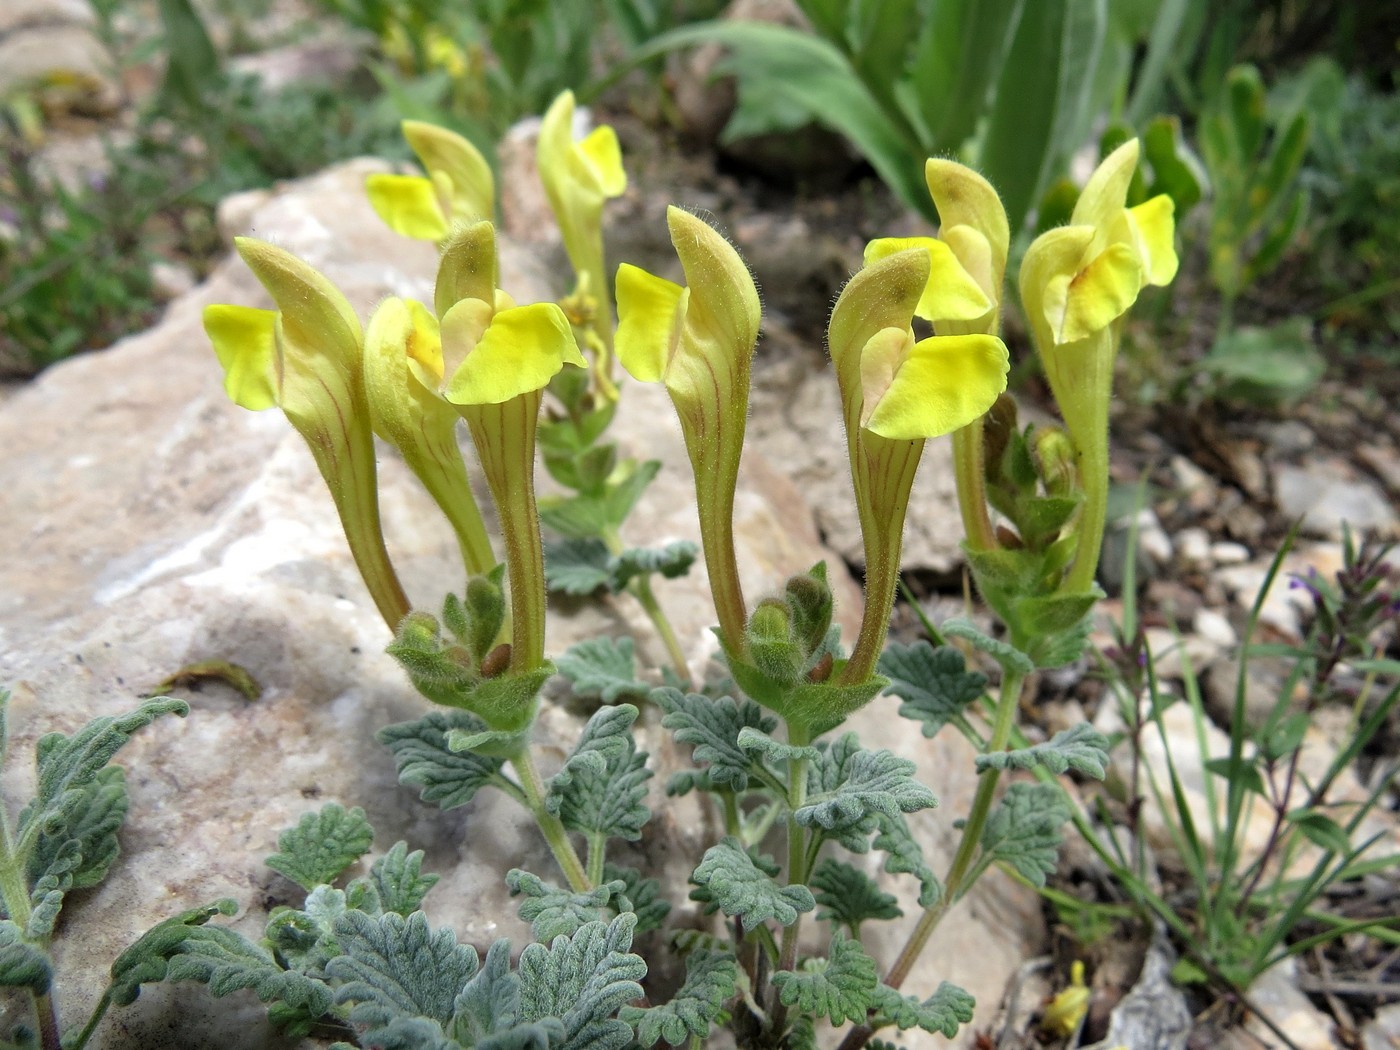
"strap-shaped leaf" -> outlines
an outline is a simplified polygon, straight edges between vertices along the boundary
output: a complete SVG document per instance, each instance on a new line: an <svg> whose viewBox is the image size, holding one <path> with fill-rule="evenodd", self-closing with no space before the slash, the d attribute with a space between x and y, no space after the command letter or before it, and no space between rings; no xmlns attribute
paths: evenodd
<svg viewBox="0 0 1400 1050"><path fill-rule="evenodd" d="M375 918L352 909L335 921L334 933L344 954L330 961L326 967L328 975L337 983L336 1002L353 1004L350 1020L369 1026L384 1026L395 1018L428 1018L443 1026L451 1022L456 998L478 967L477 953L469 946L458 944L451 929L430 930L425 914L418 911L407 917L390 912Z"/></svg>
<svg viewBox="0 0 1400 1050"><path fill-rule="evenodd" d="M834 1026L849 1021L864 1021L879 982L874 961L866 954L857 940L839 936L833 940L829 958L808 960L800 971L778 971L772 975L772 983L778 988L781 1002L790 1007L796 1006L804 1013L811 1015L825 1015Z"/></svg>
<svg viewBox="0 0 1400 1050"><path fill-rule="evenodd" d="M701 948L691 952L686 958L686 981L667 1004L644 1009L628 1006L623 1008L620 1018L635 1027L638 1041L643 1047L651 1047L660 1040L677 1047L694 1038L704 1041L724 1011L724 1005L741 986L741 975L737 961L731 952Z"/></svg>
<svg viewBox="0 0 1400 1050"><path fill-rule="evenodd" d="M700 889L690 895L717 907L730 917L740 917L745 931L771 919L783 926L789 926L796 922L800 914L815 909L815 901L810 891L803 885L783 886L756 864L754 858L732 837L726 837L707 851L690 878Z"/></svg>
<svg viewBox="0 0 1400 1050"><path fill-rule="evenodd" d="M911 645L892 642L879 659L879 670L891 681L886 691L903 698L898 714L921 723L923 735L931 738L948 722L958 717L983 694L988 679L982 673L967 670L964 654L949 645L935 648L926 641L921 640Z"/></svg>
<svg viewBox="0 0 1400 1050"><path fill-rule="evenodd" d="M653 687L637 679L634 654L634 641L630 638L597 637L572 646L556 661L559 672L570 680L575 695L582 699L597 699L609 705L628 699L642 700L647 697Z"/></svg>
<svg viewBox="0 0 1400 1050"><path fill-rule="evenodd" d="M419 788L422 801L436 803L445 811L466 804L483 787L489 784L500 786L507 783L499 773L504 759L469 751L457 751L449 747L449 734L454 732L476 734L486 732L486 725L481 719L465 711L432 711L418 720L394 724L379 731L378 739L394 753L400 783Z"/></svg>
<svg viewBox="0 0 1400 1050"><path fill-rule="evenodd" d="M873 1005L876 1011L875 1026L893 1025L902 1030L917 1028L933 1033L939 1033L950 1039L956 1037L960 1025L972 1022L975 1004L973 997L958 987L944 980L929 999L921 1001L911 996L905 996L881 983L873 996Z"/></svg>
<svg viewBox="0 0 1400 1050"><path fill-rule="evenodd" d="M653 698L666 714L662 721L663 727L673 730L677 742L693 745L695 760L708 763L709 779L738 791L746 790L755 762L755 758L739 746L738 739L745 728L752 728L769 735L778 725L777 719L767 714L758 704L747 698L737 700L727 696L715 699L697 693L684 693L672 687L653 691Z"/></svg>
<svg viewBox="0 0 1400 1050"><path fill-rule="evenodd" d="M1049 741L1023 749L979 755L975 759L977 771L981 772L990 769L1004 769L1029 770L1041 764L1057 775L1070 770L1101 780L1105 778L1109 743L1107 738L1087 723L1081 723L1058 733Z"/></svg>
<svg viewBox="0 0 1400 1050"><path fill-rule="evenodd" d="M824 858L813 871L808 880L818 906L817 918L830 920L845 926L853 937L858 937L861 923L870 920L888 920L900 917L903 913L893 895L883 892L866 873L847 863L830 858Z"/></svg>
<svg viewBox="0 0 1400 1050"><path fill-rule="evenodd" d="M373 830L360 806L347 810L337 803L329 803L319 811L303 815L296 826L282 832L278 840L278 852L265 859L267 866L287 877L309 891L318 885L332 883L337 876L369 850L373 840Z"/></svg>
<svg viewBox="0 0 1400 1050"><path fill-rule="evenodd" d="M1053 784L1016 783L1010 786L1006 794L990 814L982 834L981 843L984 854L992 860L1007 863L1036 887L1044 886L1046 877L1055 869L1061 837L1058 829L1072 816L1063 793Z"/></svg>

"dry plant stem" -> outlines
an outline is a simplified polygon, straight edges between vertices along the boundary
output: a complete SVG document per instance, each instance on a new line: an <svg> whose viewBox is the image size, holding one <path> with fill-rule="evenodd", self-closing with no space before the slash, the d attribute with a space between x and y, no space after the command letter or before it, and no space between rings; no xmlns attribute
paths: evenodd
<svg viewBox="0 0 1400 1050"><path fill-rule="evenodd" d="M571 889L578 893L591 889L593 885L560 820L545 808L543 784L528 750L523 750L510 761L521 783L529 811L535 819Z"/></svg>
<svg viewBox="0 0 1400 1050"><path fill-rule="evenodd" d="M1000 770L989 769L979 775L978 787L957 850L945 881L942 895L936 903L926 908L897 958L883 979L883 983L894 989L899 989L936 928L951 907L971 885L964 885L972 866L994 798ZM1022 673L1005 670L987 754L1005 750L1010 740L1025 678ZM851 1029L841 1043L838 1050L858 1050L868 1042L875 1030L863 1024Z"/></svg>

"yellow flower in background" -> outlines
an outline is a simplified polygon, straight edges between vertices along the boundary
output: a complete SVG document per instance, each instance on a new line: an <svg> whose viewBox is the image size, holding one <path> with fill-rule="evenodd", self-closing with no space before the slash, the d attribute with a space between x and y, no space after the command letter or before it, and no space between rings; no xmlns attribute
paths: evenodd
<svg viewBox="0 0 1400 1050"><path fill-rule="evenodd" d="M401 126L404 136L427 172L426 176L381 173L368 176L366 186L370 202L377 214L393 231L413 238L438 242L446 238L455 223L489 219L494 216L494 177L484 157L467 139L440 126L406 119Z"/></svg>
<svg viewBox="0 0 1400 1050"><path fill-rule="evenodd" d="M733 246L707 223L678 207L666 210L670 236L686 276L686 288L625 263L618 270L616 284L619 319L615 348L624 367L636 380L664 383L677 411L694 473L703 545L723 638L733 652L742 653L747 615L735 561L732 527L734 496L746 425L752 360L759 333L762 306L752 276Z"/></svg>

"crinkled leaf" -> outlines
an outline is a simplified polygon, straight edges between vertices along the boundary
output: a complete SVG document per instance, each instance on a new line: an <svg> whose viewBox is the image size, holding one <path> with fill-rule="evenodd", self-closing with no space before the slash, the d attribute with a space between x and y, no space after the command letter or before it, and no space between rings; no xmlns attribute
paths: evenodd
<svg viewBox="0 0 1400 1050"><path fill-rule="evenodd" d="M849 1021L864 1021L878 982L875 962L866 954L857 940L839 936L833 939L828 959L808 959L800 971L778 971L771 976L772 983L778 988L781 1002L790 1007L796 1006L805 1014L828 1017L834 1026Z"/></svg>
<svg viewBox="0 0 1400 1050"><path fill-rule="evenodd" d="M601 834L633 841L639 838L650 813L645 804L646 782L653 774L646 766L646 753L637 751L630 727L638 715L637 707L626 705L600 708L590 719L574 752L551 781L545 801L546 808L560 818L566 828L586 834Z"/></svg>
<svg viewBox="0 0 1400 1050"><path fill-rule="evenodd" d="M657 573L669 580L685 575L693 564L699 549L692 541L673 541L662 548L634 548L626 549L612 559L610 566L611 576L610 585L614 591L620 591L636 576Z"/></svg>
<svg viewBox="0 0 1400 1050"><path fill-rule="evenodd" d="M382 1024L367 1029L359 1035L359 1046L369 1046L377 1050L461 1050L460 1045L445 1034L442 1024L425 1017L397 1016L389 1019Z"/></svg>
<svg viewBox="0 0 1400 1050"><path fill-rule="evenodd" d="M816 907L811 892L803 885L783 886L758 866L753 858L736 839L727 836L707 851L690 878L704 893L699 897L692 893L692 899L703 899L719 908L729 917L740 916L745 932L772 918L782 926L791 926L801 914Z"/></svg>
<svg viewBox="0 0 1400 1050"><path fill-rule="evenodd" d="M1006 670L1018 672L1023 675L1028 675L1035 670L1035 664L1029 656L1008 643L992 638L968 620L957 618L945 622L942 626L942 631L946 636L967 641L980 651L988 653Z"/></svg>
<svg viewBox="0 0 1400 1050"><path fill-rule="evenodd" d="M818 907L817 917L845 925L853 937L858 936L860 923L869 920L889 920L900 917L903 913L893 895L883 892L866 873L847 863L826 857L816 866L808 880Z"/></svg>
<svg viewBox="0 0 1400 1050"><path fill-rule="evenodd" d="M983 694L988 680L982 673L967 670L964 654L952 646L935 648L926 641L921 640L911 645L892 642L879 659L879 670L891 681L886 691L904 700L899 709L900 716L921 722L923 735L931 738L948 722L958 717Z"/></svg>
<svg viewBox="0 0 1400 1050"><path fill-rule="evenodd" d="M691 1036L704 1041L724 1010L724 1005L740 988L741 976L737 961L731 952L699 949L686 956L686 981L667 1004L644 1009L625 1005L620 1018L635 1027L638 1041L645 1048L663 1040L673 1046L683 1045Z"/></svg>
<svg viewBox="0 0 1400 1050"><path fill-rule="evenodd" d="M419 788L423 801L436 803L445 810L467 804L484 785L505 783L499 773L504 759L471 752L458 752L449 747L448 735L453 732L476 734L486 731L485 722L466 711L433 711L418 720L391 725L378 732L378 739L394 753L400 783Z"/></svg>
<svg viewBox="0 0 1400 1050"><path fill-rule="evenodd" d="M573 892L545 882L536 876L520 869L511 869L504 879L513 896L524 896L519 908L520 919L531 923L535 940L546 943L559 936L570 936L587 922L605 920L610 901L625 888L624 882L605 883L583 892Z"/></svg>
<svg viewBox="0 0 1400 1050"><path fill-rule="evenodd" d="M1102 781L1105 777L1109 742L1107 738L1087 723L1081 723L1058 733L1049 741L1023 749L977 755L975 761L978 772L993 769L1028 770L1042 764L1055 774L1061 774L1070 769Z"/></svg>
<svg viewBox="0 0 1400 1050"><path fill-rule="evenodd" d="M961 1024L969 1023L973 1018L975 999L964 990L944 980L931 997L921 1001L911 996L905 996L881 983L873 996L873 1006L876 1011L875 1026L893 1025L902 1030L917 1028L933 1033L939 1033L950 1039L956 1037Z"/></svg>
<svg viewBox="0 0 1400 1050"><path fill-rule="evenodd" d="M354 1004L350 1017L358 1024L384 1026L396 1017L426 1017L444 1026L451 1022L456 997L479 966L476 952L469 946L458 944L452 929L430 930L425 914L418 911L407 917L391 912L375 918L352 909L335 921L334 933L344 954L326 964L327 974L338 983L336 1002Z"/></svg>
<svg viewBox="0 0 1400 1050"><path fill-rule="evenodd" d="M327 985L300 972L283 969L265 949L225 926L203 925L191 928L176 954L170 956L164 981L191 980L206 984L214 997L219 998L244 989L252 990L263 1003L279 1002L312 1018L323 1016L332 1008L332 993Z"/></svg>
<svg viewBox="0 0 1400 1050"><path fill-rule="evenodd" d="M381 909L406 916L419 908L424 897L439 880L439 876L431 873L423 874L421 870L424 853L420 849L409 853L406 843L399 841L371 867L370 880L376 889Z"/></svg>
<svg viewBox="0 0 1400 1050"><path fill-rule="evenodd" d="M609 586L611 578L612 557L605 544L599 539L590 536L571 538L545 544L545 578L548 589L578 596L589 595L601 588Z"/></svg>
<svg viewBox="0 0 1400 1050"><path fill-rule="evenodd" d="M14 988L19 987L28 988L37 993L46 993L49 989L52 977L52 967L45 953L35 946L26 942L19 927L11 920L0 920L0 987Z"/></svg>
<svg viewBox="0 0 1400 1050"><path fill-rule="evenodd" d="M451 1033L459 1044L479 1050L544 1050L565 1040L564 1024L557 1018L547 1018L534 1022L521 1022L520 977L510 970L510 943L502 937L492 944L480 969L457 997Z"/></svg>
<svg viewBox="0 0 1400 1050"><path fill-rule="evenodd" d="M921 848L915 839L902 815L887 816L881 814L877 819L878 833L871 843L875 849L886 853L884 870L891 874L912 874L919 880L921 888L918 903L923 907L929 907L938 901L942 894L942 886L929 865L925 862Z"/></svg>
<svg viewBox="0 0 1400 1050"><path fill-rule="evenodd" d="M119 854L118 833L129 807L123 768L109 765L100 770L92 780L77 790L80 797L67 812L64 822L52 831L42 831L29 858L28 875L31 885L38 884L48 873L63 874L69 881L68 888L81 889L99 884ZM76 856L63 856L69 851L76 851ZM65 851L67 843L75 843Z"/></svg>
<svg viewBox="0 0 1400 1050"><path fill-rule="evenodd" d="M110 989L112 1001L117 1005L127 1005L138 999L141 984L165 981L171 959L180 953L193 932L203 926L215 915L231 916L237 912L237 903L230 899L221 899L210 905L187 910L162 922L148 931L117 957L110 969Z"/></svg>
<svg viewBox="0 0 1400 1050"><path fill-rule="evenodd" d="M583 699L595 698L611 705L625 699L645 700L652 687L636 678L633 639L600 637L573 645L556 661L559 672L571 681L575 695Z"/></svg>
<svg viewBox="0 0 1400 1050"><path fill-rule="evenodd" d="M936 806L937 800L930 790L915 778L915 764L886 750L872 751L861 749L855 733L848 733L824 749L820 759L810 767L808 802L794 812L794 818L800 826L838 832L849 828L870 826L873 815L894 816Z"/></svg>
<svg viewBox="0 0 1400 1050"><path fill-rule="evenodd" d="M373 839L373 830L360 806L348 810L333 801L316 812L303 815L296 826L282 832L278 840L278 852L268 857L265 863L309 891L322 884L328 884L370 849Z"/></svg>
<svg viewBox="0 0 1400 1050"><path fill-rule="evenodd" d="M557 1050L621 1050L633 1040L631 1027L614 1016L624 1004L643 995L639 982L647 972L646 962L630 951L636 918L627 912L608 922L588 922L569 938L557 937L551 945L530 944L522 952L518 968L521 984L521 1008L523 1020L533 1022L556 1016L564 1023L565 1035Z"/></svg>
<svg viewBox="0 0 1400 1050"><path fill-rule="evenodd" d="M662 721L663 727L673 730L676 742L693 745L695 760L709 764L708 773L711 780L739 791L747 789L755 758L739 746L738 739L745 728L752 728L769 735L777 726L779 721L768 714L755 702L747 698L737 700L727 696L715 699L696 693L684 693L672 687L653 691L653 699L666 713Z"/></svg>
<svg viewBox="0 0 1400 1050"><path fill-rule="evenodd" d="M780 765L798 759L813 761L819 761L822 753L819 748L812 746L794 746L774 739L770 736L754 727L748 726L741 730L735 742L741 750L758 754Z"/></svg>
<svg viewBox="0 0 1400 1050"><path fill-rule="evenodd" d="M1044 886L1046 877L1055 869L1061 837L1058 829L1072 816L1062 792L1052 784L1015 783L989 815L981 837L982 850L993 860L1007 863L1036 887Z"/></svg>
<svg viewBox="0 0 1400 1050"><path fill-rule="evenodd" d="M620 882L624 885L614 899L614 907L633 913L638 918L635 933L639 934L661 927L671 909L671 903L660 896L661 887L660 880L653 878L645 878L636 869L609 864L605 864L603 877L605 882Z"/></svg>
<svg viewBox="0 0 1400 1050"><path fill-rule="evenodd" d="M265 939L279 959L291 968L315 977L323 977L325 964L341 953L334 934L334 923L349 909L346 892L330 886L319 886L307 896L302 909L280 908L271 913L264 932Z"/></svg>

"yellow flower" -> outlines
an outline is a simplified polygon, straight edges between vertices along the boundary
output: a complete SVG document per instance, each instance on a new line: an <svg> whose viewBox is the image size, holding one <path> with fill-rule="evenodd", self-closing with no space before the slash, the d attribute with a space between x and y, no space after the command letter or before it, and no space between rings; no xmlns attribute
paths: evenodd
<svg viewBox="0 0 1400 1050"><path fill-rule="evenodd" d="M420 121L406 120L401 125L403 134L427 172L427 177L384 173L368 176L366 186L370 202L377 214L393 231L416 239L441 241L448 235L454 223L492 218L494 211L494 179L487 161L468 140L444 128Z"/></svg>

